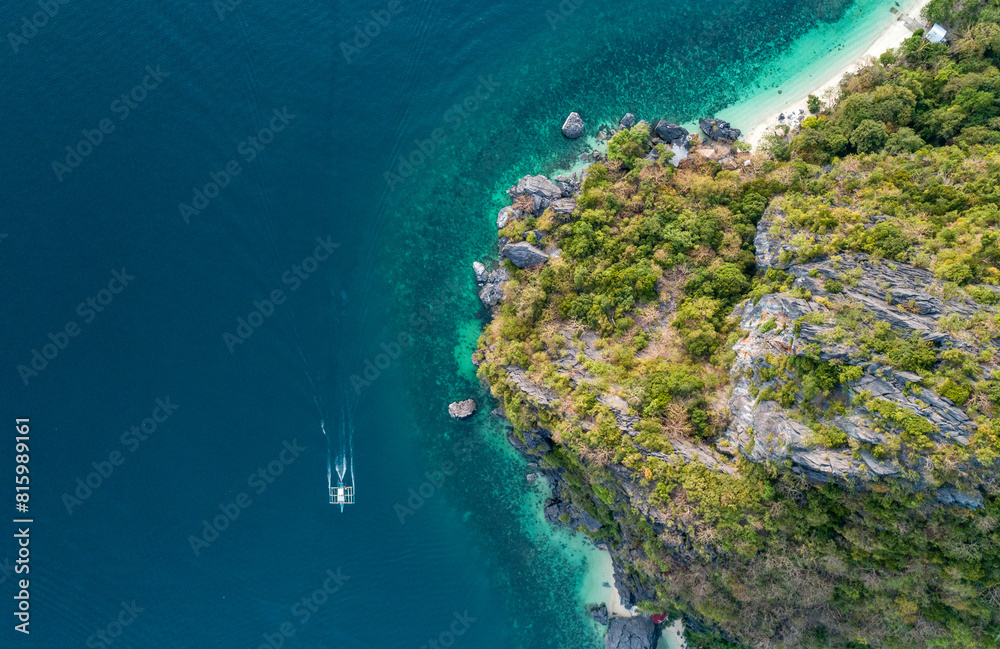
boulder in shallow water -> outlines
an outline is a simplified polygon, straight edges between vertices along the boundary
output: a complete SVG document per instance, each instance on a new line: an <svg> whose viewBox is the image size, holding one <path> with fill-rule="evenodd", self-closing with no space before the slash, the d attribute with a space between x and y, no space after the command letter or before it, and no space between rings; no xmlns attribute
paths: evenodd
<svg viewBox="0 0 1000 649"><path fill-rule="evenodd" d="M505 284L510 279L509 274L506 269L500 268L493 271L487 276L485 285L481 290L479 294L480 299L486 308L492 307L501 301L503 297Z"/></svg>
<svg viewBox="0 0 1000 649"><path fill-rule="evenodd" d="M605 639L605 649L655 649L657 642L656 626L648 616L643 615L629 618L616 618L611 621L609 629Z"/></svg>
<svg viewBox="0 0 1000 649"><path fill-rule="evenodd" d="M501 252L501 258L509 259L514 265L520 268L532 267L545 263L548 259L548 255L544 252L528 242L521 242L513 244L509 244L504 247Z"/></svg>
<svg viewBox="0 0 1000 649"><path fill-rule="evenodd" d="M562 132L564 136L570 139L577 139L582 135L585 127L585 123L581 117L577 112L571 112L565 121L562 127Z"/></svg>
<svg viewBox="0 0 1000 649"><path fill-rule="evenodd" d="M476 280L478 284L483 284L488 280L488 275L485 267L482 263L478 262L473 262L473 268Z"/></svg>
<svg viewBox="0 0 1000 649"><path fill-rule="evenodd" d="M476 410L476 402L472 399L467 399L467 400L451 403L448 407L449 414L452 418L463 419L472 415Z"/></svg>
<svg viewBox="0 0 1000 649"><path fill-rule="evenodd" d="M717 119L702 118L699 122L700 128L706 136L714 140L729 141L736 141L741 135L741 130L731 127L729 122Z"/></svg>
<svg viewBox="0 0 1000 649"><path fill-rule="evenodd" d="M632 127L635 123L635 116L631 113L627 113L621 118L619 126L623 129L627 129Z"/></svg>

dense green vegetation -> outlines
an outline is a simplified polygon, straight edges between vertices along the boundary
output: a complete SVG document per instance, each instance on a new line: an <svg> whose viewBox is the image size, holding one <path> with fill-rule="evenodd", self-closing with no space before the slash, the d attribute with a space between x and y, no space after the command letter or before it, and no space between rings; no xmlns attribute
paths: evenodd
<svg viewBox="0 0 1000 649"><path fill-rule="evenodd" d="M932 492L901 482L875 481L867 487L810 484L782 465L755 464L738 456L729 472L683 457L677 449L695 444L709 450L730 421L726 406L735 342L746 335L730 317L735 304L771 293L793 294L788 273L755 269L753 237L768 204L782 209L789 250L784 257L801 263L862 252L886 265L905 264L929 270L942 282L942 298L966 296L986 306L1000 302L1000 190L1000 5L932 1L926 15L950 27L951 44L932 45L916 35L844 84L841 99L827 112L817 103L798 134L773 140L770 159L733 150L718 163L696 154L674 169L661 158L647 161L649 130L643 124L614 135L608 162L591 166L572 217L549 211L510 222L500 235L560 248L561 254L539 268L512 271L504 302L480 343L486 358L479 370L517 429L546 428L558 443L542 462L565 470L570 500L604 524L595 537L639 548L645 559L636 566L655 583L659 598L645 607L693 615L709 628L689 638L694 647L1000 647L1000 482L991 466L1000 455L1000 374L996 374L1000 317L986 307L972 318L945 318L940 326L978 350L938 349L918 337L903 335L854 306L836 306L830 344L849 339L861 349L858 357L919 376L911 389L932 388L963 409L979 426L969 446L932 454L931 461L941 482L977 484L986 507L973 510L938 505ZM829 424L830 408L862 371L807 355L769 358L765 387L756 396L797 410L819 448L848 448L847 435ZM927 420L864 392L855 396L895 434L896 446L870 449L878 457L934 450ZM532 381L558 395L543 406L517 388L505 370L518 365ZM857 283L859 270L847 265L823 289L834 295ZM646 502L627 496L611 465L625 466ZM617 423L614 404L638 418L630 435ZM781 333L786 325L770 319L757 331Z"/></svg>

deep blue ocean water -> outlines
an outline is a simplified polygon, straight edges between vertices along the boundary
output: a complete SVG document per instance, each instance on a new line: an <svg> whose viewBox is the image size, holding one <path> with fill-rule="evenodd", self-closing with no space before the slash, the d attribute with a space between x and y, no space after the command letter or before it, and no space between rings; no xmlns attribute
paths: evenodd
<svg viewBox="0 0 1000 649"><path fill-rule="evenodd" d="M0 437L0 564L13 557L14 418L31 419L31 638L13 632L14 576L0 569L2 646L69 647L286 647L418 648L452 629L455 648L592 647L600 641L579 603L580 564L538 529L524 463L508 449L469 361L481 321L469 264L492 254L501 192L521 175L570 167L585 144L560 138L564 114L578 109L592 126L628 112L686 122L751 94L770 57L817 23L890 3L767 2L550 2L326 2L167 0L123 3L53 0L46 18L38 2L13 0L0 6L0 25L8 34L0 60L3 161L0 170L0 314L0 398L4 435ZM327 503L325 419L334 435L345 416L353 428L357 502L341 513ZM471 396L481 403L472 421L449 420L447 402ZM300 602L325 584L335 591L307 611ZM214 538L202 522L239 511ZM440 483L412 501L429 476ZM121 634L107 645L97 633ZM267 304L279 289L283 304Z"/></svg>

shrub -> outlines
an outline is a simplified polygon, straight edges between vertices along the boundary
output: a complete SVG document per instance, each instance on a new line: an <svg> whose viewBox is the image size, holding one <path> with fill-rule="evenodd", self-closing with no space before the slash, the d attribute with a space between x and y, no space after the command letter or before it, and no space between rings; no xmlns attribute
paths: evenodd
<svg viewBox="0 0 1000 649"><path fill-rule="evenodd" d="M824 290L829 293L839 293L843 291L843 286L842 282L833 279L829 279L824 282Z"/></svg>

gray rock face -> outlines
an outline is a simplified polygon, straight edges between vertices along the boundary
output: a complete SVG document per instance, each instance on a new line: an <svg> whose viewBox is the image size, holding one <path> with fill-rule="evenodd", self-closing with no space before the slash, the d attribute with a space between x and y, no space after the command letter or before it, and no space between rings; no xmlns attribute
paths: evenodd
<svg viewBox="0 0 1000 649"><path fill-rule="evenodd" d="M499 211L497 217L497 228L500 229L504 228L511 220L516 220L522 213L512 208L514 207L506 206Z"/></svg>
<svg viewBox="0 0 1000 649"><path fill-rule="evenodd" d="M485 307L492 307L501 301L505 284L509 281L510 277L506 269L500 268L489 273L486 279L485 286L480 290L479 297Z"/></svg>
<svg viewBox="0 0 1000 649"><path fill-rule="evenodd" d="M635 123L635 116L631 113L626 113L621 119L619 124L620 128L624 129L628 129L632 127Z"/></svg>
<svg viewBox="0 0 1000 649"><path fill-rule="evenodd" d="M551 205L552 210L557 214L565 216L571 215L576 208L577 204L576 200L572 198L563 198L553 202Z"/></svg>
<svg viewBox="0 0 1000 649"><path fill-rule="evenodd" d="M564 136L570 139L578 139L583 133L585 126L584 122L580 115L576 112L571 112L565 121L562 127L562 132Z"/></svg>
<svg viewBox="0 0 1000 649"><path fill-rule="evenodd" d="M605 649L655 649L657 642L656 626L648 616L644 615L630 618L616 618L611 621L609 629L605 639Z"/></svg>
<svg viewBox="0 0 1000 649"><path fill-rule="evenodd" d="M593 608L589 611L590 617L602 626L608 626L608 612L606 604L601 604L600 606Z"/></svg>
<svg viewBox="0 0 1000 649"><path fill-rule="evenodd" d="M577 508L569 503L550 498L546 502L544 509L545 519L554 525L564 524L574 529L582 526L593 532L600 531L601 523L588 513Z"/></svg>
<svg viewBox="0 0 1000 649"><path fill-rule="evenodd" d="M613 563L613 573L615 585L620 597L621 604L630 609L640 602L655 600L656 596L655 590L645 585L637 573L628 571L623 565L623 561L615 559Z"/></svg>
<svg viewBox="0 0 1000 649"><path fill-rule="evenodd" d="M488 278L488 274L485 267L482 263L478 262L473 262L473 269L477 283L481 284L485 284Z"/></svg>
<svg viewBox="0 0 1000 649"><path fill-rule="evenodd" d="M730 141L736 141L741 135L741 130L731 127L730 123L723 120L706 118L702 118L699 122L700 128L705 135L713 140Z"/></svg>
<svg viewBox="0 0 1000 649"><path fill-rule="evenodd" d="M528 195L532 197L534 205L534 212L539 214L554 201L563 197L563 190L543 175L524 176L515 186L507 190L507 195L514 199L522 195Z"/></svg>
<svg viewBox="0 0 1000 649"><path fill-rule="evenodd" d="M571 198L577 195L580 191L581 182L576 173L574 173L568 176L560 174L553 179L555 185L561 190L563 198Z"/></svg>
<svg viewBox="0 0 1000 649"><path fill-rule="evenodd" d="M679 125L663 121L660 121L655 128L655 132L663 141L669 145L682 144L686 144L689 132Z"/></svg>
<svg viewBox="0 0 1000 649"><path fill-rule="evenodd" d="M558 393L549 388L538 385L529 379L521 368L512 365L505 368L511 381L523 392L539 405L545 406L550 405L559 397Z"/></svg>
<svg viewBox="0 0 1000 649"><path fill-rule="evenodd" d="M983 498L981 494L977 493L970 495L962 494L952 487L945 487L937 490L937 497L939 501L944 504L958 506L972 509L976 509L984 507Z"/></svg>
<svg viewBox="0 0 1000 649"><path fill-rule="evenodd" d="M468 399L461 401L451 403L448 407L449 414L452 418L459 419L463 419L472 415L476 410L476 402L472 399Z"/></svg>
<svg viewBox="0 0 1000 649"><path fill-rule="evenodd" d="M546 253L529 243L525 242L505 245L501 252L501 258L509 259L513 264L519 268L525 268L540 265L546 262L549 258Z"/></svg>
<svg viewBox="0 0 1000 649"><path fill-rule="evenodd" d="M780 223L784 222L785 214L780 208L768 206L758 224L754 242L756 253L756 262L759 268L765 270L770 268L779 269L785 269L789 266L789 262L780 262L781 252L791 252L795 248L788 243L788 238L775 231Z"/></svg>
<svg viewBox="0 0 1000 649"><path fill-rule="evenodd" d="M968 345L937 331L939 319L950 314L968 318L984 307L960 299L942 301L941 283L929 272L903 264L878 263L863 254L845 255L835 262L824 260L799 265L789 254L779 260L789 235L772 229L772 219L780 225L785 216L779 209L767 209L755 239L758 269L781 268L793 276L792 288L810 291L812 301L786 295L765 295L755 304L747 300L732 313L747 334L733 348L737 356L731 372L735 384L728 402L733 421L718 448L725 453L741 453L755 462L790 460L794 470L816 482L859 480L863 483L878 478L901 477L905 471L915 471L915 488L925 488L930 479L930 466L924 456L914 453L888 458L876 458L864 445L880 445L899 434L899 427L854 399L862 393L918 416L932 425L931 441L937 445L967 445L976 427L963 411L922 384L921 376L865 360L853 337L839 332L834 313L826 304L843 301L863 308L868 315L888 324L905 338L917 334L938 344L948 344L960 349ZM846 404L847 412L826 422L862 446L858 453L847 447L832 449L815 446L813 432L775 401L760 401L751 384L761 391L773 384L760 379L769 357L816 355L820 360L859 365L862 377L840 387L832 397ZM938 489L939 501L959 506L975 506L976 498ZM838 292L829 294L827 285Z"/></svg>

